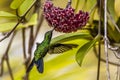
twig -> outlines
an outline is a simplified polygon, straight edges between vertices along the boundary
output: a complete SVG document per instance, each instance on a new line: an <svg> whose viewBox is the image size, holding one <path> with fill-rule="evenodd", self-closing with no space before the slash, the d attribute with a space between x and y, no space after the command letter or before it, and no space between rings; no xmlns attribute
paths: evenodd
<svg viewBox="0 0 120 80"><path fill-rule="evenodd" d="M118 69L118 65L117 67L116 78L115 80L119 80L119 77L118 72L119 74Z"/></svg>
<svg viewBox="0 0 120 80"><path fill-rule="evenodd" d="M118 70L118 75L117 73L118 77L118 80L120 80L120 70L119 72L120 66L117 66Z"/></svg>
<svg viewBox="0 0 120 80"><path fill-rule="evenodd" d="M37 25L37 29L35 35L34 39L35 37L35 40L39 32L41 26L43 22L44 18L42 15L44 14L42 12L41 15L38 21L39 21Z"/></svg>
<svg viewBox="0 0 120 80"><path fill-rule="evenodd" d="M10 48L15 35L16 35L16 32L14 32L12 37L9 43L6 51L4 57L5 55L5 60L6 60L9 72L10 75L12 80L14 80L13 73L12 75L12 70L10 66L8 54L8 52Z"/></svg>
<svg viewBox="0 0 120 80"><path fill-rule="evenodd" d="M1 40L0 38L0 42L9 37L11 34L17 27L24 19L27 14L31 9L33 7L37 0L36 0L33 4L26 12L21 18L19 21L18 19L18 21L12 30L5 35Z"/></svg>
<svg viewBox="0 0 120 80"><path fill-rule="evenodd" d="M99 38L98 49L98 62L97 75L97 80L99 80L100 74L100 65L101 53L101 40ZM99 6L99 22L98 31L98 35L101 35L101 25L102 27L101 23L102 21L101 22L102 15L101 11L102 13L101 9L102 11L102 4L101 0L98 0Z"/></svg>
<svg viewBox="0 0 120 80"><path fill-rule="evenodd" d="M22 31L22 38L23 42L22 40L23 44L23 47L24 59L26 59L26 51L25 38L25 28L23 28Z"/></svg>
<svg viewBox="0 0 120 80"><path fill-rule="evenodd" d="M11 34L17 27L22 21L22 18L21 18L11 31L5 35L1 40L0 38L0 42L9 37Z"/></svg>
<svg viewBox="0 0 120 80"><path fill-rule="evenodd" d="M0 65L0 76L2 76L4 71L3 62L4 64L4 57L2 57Z"/></svg>
<svg viewBox="0 0 120 80"><path fill-rule="evenodd" d="M28 52L29 56L31 56L32 48L34 39L33 30L33 26L30 26L30 32L29 43Z"/></svg>
<svg viewBox="0 0 120 80"><path fill-rule="evenodd" d="M25 63L24 62L25 65L26 70L28 65L28 60L26 54L26 46L25 39L26 41L25 32L26 29L24 27L22 30L22 36L23 40L22 38L23 42L22 40L23 45L22 43L23 47L23 52ZM24 75L23 80L28 80L28 75L26 76L25 77Z"/></svg>
<svg viewBox="0 0 120 80"><path fill-rule="evenodd" d="M31 57L32 53L32 49L34 40L33 33L33 26L28 27L30 28L30 35L29 39L28 52L28 56L29 54L28 58L26 58L25 62L26 68L27 70L28 65L31 60L32 55ZM29 75L27 72L23 78L23 80L29 80L29 77L28 79Z"/></svg>
<svg viewBox="0 0 120 80"><path fill-rule="evenodd" d="M9 60L9 57L8 60L6 60L7 65L9 72L11 79L14 80L13 74L12 71Z"/></svg>
<svg viewBox="0 0 120 80"><path fill-rule="evenodd" d="M120 48L117 46L112 46L109 44L108 43L108 48L112 51L113 51L114 54L116 58L120 59L120 54L119 56L120 51Z"/></svg>
<svg viewBox="0 0 120 80"><path fill-rule="evenodd" d="M72 2L72 0L68 0L68 2L66 6L66 8L70 6Z"/></svg>
<svg viewBox="0 0 120 80"><path fill-rule="evenodd" d="M120 64L114 62L108 61L108 63L114 66L120 66ZM94 48L93 48L95 56L98 58L97 51L94 45ZM106 60L102 58L99 59L103 62L106 62Z"/></svg>
<svg viewBox="0 0 120 80"><path fill-rule="evenodd" d="M35 36L34 38L34 28L33 27L35 26L29 26L30 30L29 42L28 49L28 55L29 55L27 59L26 58L26 63L25 63L28 68L29 61L30 62L31 61L32 53L32 48L37 35L41 26L42 22L42 20L40 21L39 13L40 9L39 11L40 5L40 4L39 0L37 0L35 6L34 4L34 9L33 13L37 13L38 14L38 18L37 22L38 20L37 31L36 29L37 33L36 31ZM28 80L29 78L29 73L26 73L24 77L23 78L24 80ZM42 15L42 17L43 17L43 16Z"/></svg>
<svg viewBox="0 0 120 80"><path fill-rule="evenodd" d="M38 17L37 20L38 22L36 23L38 23L36 27L37 27L33 41L33 43L34 43L38 34L40 29L43 22L44 17L43 14L42 10L40 15L40 10L39 10L41 7L41 2L37 2L35 6L34 14L35 13L37 13Z"/></svg>
<svg viewBox="0 0 120 80"><path fill-rule="evenodd" d="M22 39L23 51L23 56L25 61L24 65L25 63L26 70L27 68L27 63L26 60L27 62L26 50L26 44L25 40L26 40L25 34L26 30L25 32L26 28L23 28L22 31Z"/></svg>
<svg viewBox="0 0 120 80"><path fill-rule="evenodd" d="M116 78L116 80L120 80L120 66L117 66ZM119 58L118 63L120 63L120 59Z"/></svg>
<svg viewBox="0 0 120 80"><path fill-rule="evenodd" d="M106 64L107 76L107 80L110 80L110 76L109 65L108 60L109 62L108 51L108 44L107 40L108 42L107 37L107 0L104 0L104 40L105 50L106 60Z"/></svg>
<svg viewBox="0 0 120 80"><path fill-rule="evenodd" d="M17 32L14 32L11 38L7 48L3 56L2 55L1 66L1 71L2 69L1 73L1 77L4 71L3 62L6 61L9 73L12 80L14 80L13 73L12 75L12 70L10 66L8 54L8 52L10 48L14 37L16 33Z"/></svg>

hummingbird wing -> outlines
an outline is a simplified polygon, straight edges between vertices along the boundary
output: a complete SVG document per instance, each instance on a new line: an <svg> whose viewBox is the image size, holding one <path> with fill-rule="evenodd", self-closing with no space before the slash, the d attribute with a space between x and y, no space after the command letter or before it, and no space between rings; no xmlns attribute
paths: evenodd
<svg viewBox="0 0 120 80"><path fill-rule="evenodd" d="M58 43L54 44L51 44L48 52L50 54L57 54L62 53L77 47L79 45L75 44L65 44Z"/></svg>

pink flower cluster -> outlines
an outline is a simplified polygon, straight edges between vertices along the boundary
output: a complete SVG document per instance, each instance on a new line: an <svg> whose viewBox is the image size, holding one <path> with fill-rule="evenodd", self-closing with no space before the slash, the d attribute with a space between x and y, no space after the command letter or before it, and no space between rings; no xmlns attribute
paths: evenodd
<svg viewBox="0 0 120 80"><path fill-rule="evenodd" d="M79 30L77 29L81 29L84 25L85 26L89 18L89 16L88 12L84 12L80 10L79 13L75 14L75 10L70 6L69 6L66 8L65 9L53 6L53 3L50 1L46 1L44 5L44 16L50 26L54 27L56 31L67 33L73 32Z"/></svg>

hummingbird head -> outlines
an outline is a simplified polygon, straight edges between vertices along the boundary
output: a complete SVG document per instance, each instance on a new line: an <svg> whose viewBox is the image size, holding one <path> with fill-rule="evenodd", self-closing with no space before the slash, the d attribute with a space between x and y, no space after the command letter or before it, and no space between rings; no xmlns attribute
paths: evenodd
<svg viewBox="0 0 120 80"><path fill-rule="evenodd" d="M52 34L53 30L49 30L51 31L47 31L45 34L45 35L44 39L48 40L52 38Z"/></svg>

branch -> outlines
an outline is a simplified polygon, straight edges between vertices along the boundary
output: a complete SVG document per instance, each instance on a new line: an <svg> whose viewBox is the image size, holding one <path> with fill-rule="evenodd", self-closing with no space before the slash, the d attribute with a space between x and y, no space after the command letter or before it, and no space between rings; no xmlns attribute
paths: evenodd
<svg viewBox="0 0 120 80"><path fill-rule="evenodd" d="M100 65L101 59L100 61L101 57L101 40L99 38L98 49L98 62L97 75L97 80L99 80L100 74L100 67L101 63ZM98 5L99 9L99 22L98 31L98 35L101 35L101 29L102 23L101 25L102 20L101 22L102 16L102 4L101 0L98 0L99 5L98 3L99 7Z"/></svg>
<svg viewBox="0 0 120 80"><path fill-rule="evenodd" d="M26 63L27 59L26 50L26 44L25 40L26 40L25 34L26 30L25 32L26 28L23 28L22 31L22 40L23 52L23 58L24 56L25 63L24 63L26 68L27 68L27 64Z"/></svg>
<svg viewBox="0 0 120 80"><path fill-rule="evenodd" d="M36 40L37 34L38 36L39 31L44 19L43 14L42 12L41 15L39 19L37 20L40 22L38 22L36 31L34 39L35 38Z"/></svg>
<svg viewBox="0 0 120 80"><path fill-rule="evenodd" d="M7 48L3 56L2 55L1 64L1 69L0 76L2 76L4 71L4 69L3 65L4 61L6 61L9 73L12 80L14 80L13 73L12 75L12 70L10 66L8 54L8 52L11 46L13 39L16 34L16 32L14 32L11 38Z"/></svg>
<svg viewBox="0 0 120 80"><path fill-rule="evenodd" d="M108 51L108 46L107 33L107 0L104 0L104 42L105 48L106 62L106 67L107 75L107 79L110 80L110 74L109 65L108 60L109 62Z"/></svg>

